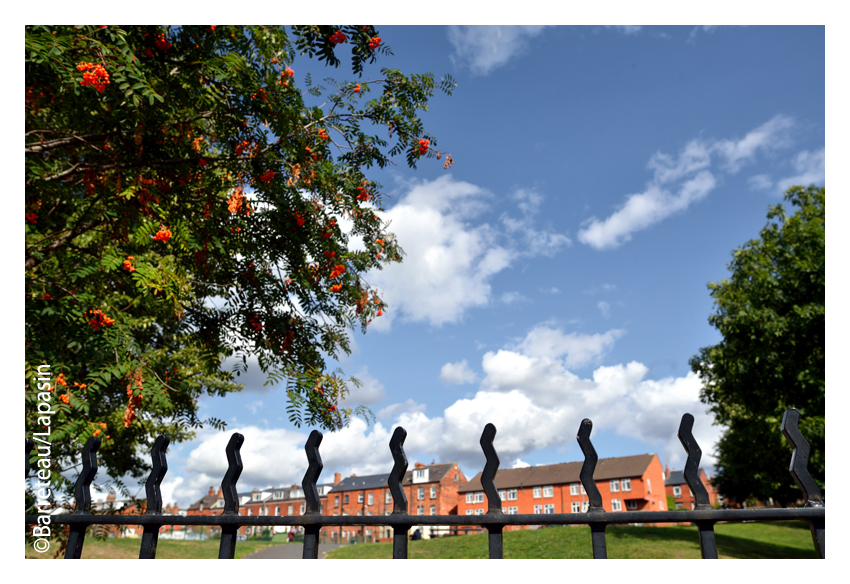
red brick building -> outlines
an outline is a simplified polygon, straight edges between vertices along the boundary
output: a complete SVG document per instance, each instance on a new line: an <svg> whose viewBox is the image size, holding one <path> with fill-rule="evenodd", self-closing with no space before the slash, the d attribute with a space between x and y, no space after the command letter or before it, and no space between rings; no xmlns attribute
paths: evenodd
<svg viewBox="0 0 850 584"><path fill-rule="evenodd" d="M690 510L695 508L695 498L683 475L683 471L678 471L674 469L670 472L669 465L665 469L665 487L667 495L672 496L675 501L675 509L685 509ZM699 476L708 493L710 503L713 505L718 502L722 503L722 498L712 484L710 476L707 476L704 470L700 467L699 472Z"/></svg>
<svg viewBox="0 0 850 584"><path fill-rule="evenodd" d="M588 496L580 482L581 461L557 464L501 470L496 473L494 481L502 500L502 511L506 514L549 514L586 512L589 506ZM602 459L598 461L593 477L602 497L603 507L607 512L652 511L666 511L666 494L664 486L664 472L656 453L633 456ZM458 515L483 515L488 508L479 473L464 486L459 489ZM509 526L504 529L518 529L526 526Z"/></svg>
<svg viewBox="0 0 850 584"><path fill-rule="evenodd" d="M254 489L248 496L240 496L240 503L239 514L243 516L300 516L306 512L306 500L303 490L300 486L294 484L289 487L271 487L264 490ZM320 512L327 506L327 495L334 485L330 484L319 484L317 488L320 504ZM267 526L243 526L239 529L239 533L249 536L260 535ZM289 526L280 526L275 528L275 532L288 532L293 528ZM336 472L335 481L339 482L340 475Z"/></svg>
<svg viewBox="0 0 850 584"><path fill-rule="evenodd" d="M467 483L466 479L456 462L426 465L416 462L412 470L407 471L402 481L402 486L408 500L408 514L413 515L457 515L458 489ZM328 494L323 514L330 516L384 516L392 514L393 504L391 493L387 484L390 473L358 477L354 475L338 482ZM357 536L367 541L389 541L393 538L392 528L385 526L360 526L344 527L328 526L322 531L333 540L344 542ZM450 526L413 526L411 532L419 527L424 538L438 537L450 533Z"/></svg>

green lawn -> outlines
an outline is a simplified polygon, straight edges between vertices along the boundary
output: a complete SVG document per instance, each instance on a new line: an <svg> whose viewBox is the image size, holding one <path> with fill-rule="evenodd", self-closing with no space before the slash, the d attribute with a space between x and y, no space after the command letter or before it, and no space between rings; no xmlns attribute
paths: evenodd
<svg viewBox="0 0 850 584"><path fill-rule="evenodd" d="M103 540L97 540L93 538L86 538L82 555L82 559L129 559L138 558L142 538L118 538ZM220 540L194 541L166 540L159 539L157 546L157 552L156 557L160 559L214 559L218 557ZM273 541L259 541L255 540L237 541L235 551L235 557L240 558L259 550L275 545L287 543L286 534L275 534ZM26 559L52 559L54 554L53 549L41 554L34 551L31 546L27 546L25 554Z"/></svg>
<svg viewBox="0 0 850 584"><path fill-rule="evenodd" d="M716 524L715 529L719 557L752 559L763 558L817 558L808 525L800 521L785 522L745 523ZM645 527L629 526L609 526L607 531L608 558L700 558L698 534L695 527L685 526ZM504 558L542 559L551 558L592 558L590 529L586 526L564 526L520 531L504 532ZM409 542L409 557L425 559L463 559L488 557L487 534L481 534ZM342 559L373 558L392 558L392 543L372 543L346 546L329 552L327 558Z"/></svg>

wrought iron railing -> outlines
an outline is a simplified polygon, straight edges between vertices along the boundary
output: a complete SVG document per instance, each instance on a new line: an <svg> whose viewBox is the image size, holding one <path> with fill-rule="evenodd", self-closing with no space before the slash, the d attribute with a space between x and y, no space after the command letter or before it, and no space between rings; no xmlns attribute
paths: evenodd
<svg viewBox="0 0 850 584"><path fill-rule="evenodd" d="M825 506L821 491L808 472L809 445L798 429L799 412L789 408L782 419L782 433L793 448L789 472L801 490L805 506L794 508L740 509L714 509L710 504L707 490L699 478L698 469L702 452L692 433L694 417L687 413L683 417L677 434L687 453L684 477L695 497L695 508L691 510L604 512L602 497L592 477L598 458L590 439L592 423L588 418L582 421L576 437L585 457L579 478L588 495L589 509L584 513L506 515L502 512L500 499L494 480L500 462L493 444L497 428L492 424L486 425L480 440L487 461L480 479L489 504L485 515L409 515L407 499L401 483L409 465L403 447L407 432L401 426L395 429L389 444L394 463L388 482L393 501L393 513L387 516L326 516L321 514L317 484L323 466L319 450L323 434L312 430L305 447L309 466L302 482L306 500L306 513L300 516L239 516L236 484L243 468L240 452L245 437L234 432L226 448L228 467L221 484L225 504L222 514L213 516L185 516L163 515L160 485L167 470L166 449L170 440L165 436L158 436L152 451L152 470L146 482L147 510L143 515L94 515L89 513L91 502L90 486L97 472L96 454L101 443L99 438L91 436L82 450L82 470L75 484L75 506L72 513L50 516L50 524L68 525L70 530L65 559L81 558L87 526L96 525L142 525L143 531L139 558L155 559L160 527L167 525L218 526L221 530L219 559L233 559L238 529L243 526L299 526L304 528L303 559L318 558L319 534L323 526L388 526L393 528L393 558L404 559L408 557L408 530L414 526L484 527L489 532L489 558L503 558L503 527L511 525L560 525L585 524L591 527L593 558L607 558L606 527L613 524L640 523L693 523L697 526L702 557L706 559L718 558L713 524L720 522L801 520L809 523L816 553L824 559ZM26 474L31 471L30 456L35 442L26 439ZM38 524L38 515L26 515L26 525Z"/></svg>

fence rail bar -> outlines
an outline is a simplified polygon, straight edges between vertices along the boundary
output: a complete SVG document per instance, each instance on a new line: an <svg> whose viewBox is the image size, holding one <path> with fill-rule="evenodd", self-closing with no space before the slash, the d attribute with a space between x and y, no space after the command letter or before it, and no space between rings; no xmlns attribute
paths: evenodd
<svg viewBox="0 0 850 584"><path fill-rule="evenodd" d="M401 426L396 428L389 444L394 464L387 483L393 499L393 513L387 516L321 516L317 484L323 466L319 450L323 435L314 429L305 446L309 466L302 482L307 504L307 512L300 516L240 516L236 484L243 468L240 452L245 437L234 432L225 450L229 465L221 484L225 504L221 515L190 516L162 515L161 483L167 471L166 450L170 440L164 436L158 437L152 450L153 468L146 482L148 506L143 515L94 515L90 513L91 501L90 486L97 472L97 452L102 440L90 437L82 451L82 469L74 485L75 505L72 513L51 515L51 523L71 527L65 559L80 559L87 527L91 525L139 525L144 527L140 558L155 559L159 528L163 526L216 526L222 529L219 559L233 559L238 529L244 526L303 526L305 530L303 559L317 559L320 530L324 527L369 526L390 526L393 530L393 559L408 558L408 532L413 525L434 526L480 527L488 530L489 558L503 558L503 530L506 525L590 525L594 559L607 558L606 527L615 524L695 523L698 529L702 558L718 558L714 528L716 522L803 520L809 523L816 552L824 559L825 502L820 489L807 470L810 449L798 428L799 412L790 408L782 419L782 433L793 448L790 471L807 502L802 508L735 509L716 510L710 506L707 492L698 475L701 450L692 433L694 418L689 414L683 415L678 435L688 455L684 476L696 499L695 509L687 510L607 512L602 508L602 497L592 477L599 457L590 439L592 423L588 418L582 421L577 434L577 440L585 457L579 478L588 496L589 509L582 513L505 515L501 509L501 500L494 481L500 461L493 444L497 429L491 424L486 424L480 442L487 461L480 480L488 500L488 511L482 515L448 515L410 516L402 482L409 465L403 446L407 433ZM26 477L30 474L34 441L26 439ZM25 515L26 525L38 524L40 515Z"/></svg>

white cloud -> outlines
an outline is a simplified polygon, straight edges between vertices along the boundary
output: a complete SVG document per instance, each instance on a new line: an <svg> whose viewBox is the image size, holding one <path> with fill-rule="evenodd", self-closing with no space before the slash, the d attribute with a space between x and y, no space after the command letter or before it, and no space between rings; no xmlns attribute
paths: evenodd
<svg viewBox="0 0 850 584"><path fill-rule="evenodd" d="M573 333L564 334L562 330L543 325L533 328L516 347L526 356L535 358L556 359L564 358L567 367L579 367L587 364L600 357L613 346L615 340L626 333L622 330L612 330L602 334L586 335Z"/></svg>
<svg viewBox="0 0 850 584"><path fill-rule="evenodd" d="M401 403L392 404L380 410L376 416L380 419L385 420L397 415L404 413L412 413L423 412L426 408L425 404L418 404L409 398L405 402Z"/></svg>
<svg viewBox="0 0 850 584"><path fill-rule="evenodd" d="M448 31L449 40L455 48L455 54L452 58L468 66L475 75L486 75L504 65L513 58L526 52L528 48L528 40L538 35L543 30L544 26L449 26Z"/></svg>
<svg viewBox="0 0 850 584"><path fill-rule="evenodd" d="M748 184L752 190L769 190L773 187L773 183L768 174L761 174L752 176L748 180Z"/></svg>
<svg viewBox="0 0 850 584"><path fill-rule="evenodd" d="M469 367L465 359L456 363L447 363L441 368L440 379L444 384L454 384L473 383L475 380L475 374Z"/></svg>
<svg viewBox="0 0 850 584"><path fill-rule="evenodd" d="M793 162L793 165L797 174L791 177L780 179L777 183L778 189L783 192L792 186L800 185L805 186L812 184L823 184L825 179L825 148L815 152L803 151L798 153Z"/></svg>
<svg viewBox="0 0 850 584"><path fill-rule="evenodd" d="M517 458L511 467L513 469L522 468L526 468L531 466L529 463L525 462L518 458Z"/></svg>
<svg viewBox="0 0 850 584"><path fill-rule="evenodd" d="M713 155L721 158L723 170L732 173L738 172L743 165L752 161L760 151L767 151L787 146L790 142L787 131L794 125L793 119L786 116L778 115L738 140L690 141L676 158L664 153L659 152L652 156L648 164L653 176L643 192L629 195L619 209L603 220L592 217L585 221L584 226L578 233L578 240L599 250L615 248L630 240L633 233L647 228L688 207L706 196L718 184L710 169ZM807 159L801 166L811 162Z"/></svg>
<svg viewBox="0 0 850 584"><path fill-rule="evenodd" d="M245 406L247 409L251 410L252 413L256 415L259 410L262 409L263 403L264 402L260 400L256 400Z"/></svg>
<svg viewBox="0 0 850 584"><path fill-rule="evenodd" d="M599 309L603 317L608 318L610 315L610 304L604 301L600 301L597 306Z"/></svg>
<svg viewBox="0 0 850 584"><path fill-rule="evenodd" d="M507 219L514 227L503 230L483 222L473 223L488 208L492 195L476 185L452 179L449 174L435 180L415 183L396 205L381 215L390 222L390 230L396 234L406 254L403 262L367 274L368 283L378 287L389 308L381 318L373 320L371 327L379 331L389 330L394 319L401 315L411 321L425 321L434 326L458 322L467 309L489 305L492 291L490 283L492 277L509 267L516 259L541 254L550 255L569 242L565 235L538 230L546 236L533 246L527 244L528 232L534 229L532 215L539 204L540 194L515 196L523 214L521 219Z"/></svg>
<svg viewBox="0 0 850 584"><path fill-rule="evenodd" d="M502 303L509 304L513 304L523 302L529 302L530 300L519 292L515 291L503 293L500 299Z"/></svg>
<svg viewBox="0 0 850 584"><path fill-rule="evenodd" d="M373 405L383 400L385 396L385 389L382 383L368 373L368 367L364 366L361 370L354 374L353 377L357 378L362 384L359 388L353 384L349 384L350 391L345 401L353 404L357 404L367 406Z"/></svg>
<svg viewBox="0 0 850 584"><path fill-rule="evenodd" d="M713 149L718 152L725 163L725 169L733 173L737 172L745 163L752 161L759 150L770 150L785 147L791 143L787 132L794 124L793 118L781 115L777 115L769 121L748 133L741 140L721 140L713 143Z"/></svg>

